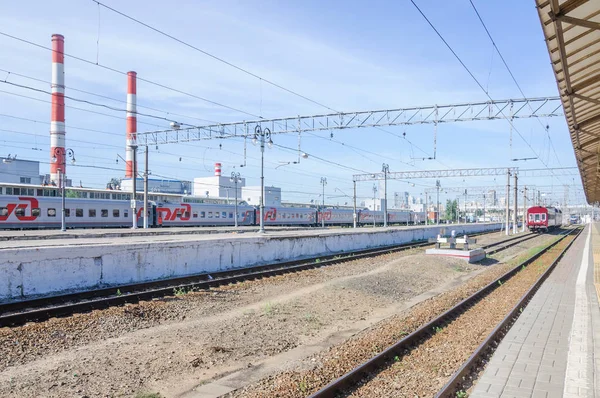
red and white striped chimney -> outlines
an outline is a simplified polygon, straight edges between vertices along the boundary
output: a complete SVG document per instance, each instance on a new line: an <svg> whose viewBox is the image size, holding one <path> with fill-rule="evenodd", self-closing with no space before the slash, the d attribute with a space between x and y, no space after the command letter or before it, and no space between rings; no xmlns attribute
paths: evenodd
<svg viewBox="0 0 600 398"><path fill-rule="evenodd" d="M215 163L214 167L215 175L216 176L221 176L221 163Z"/></svg>
<svg viewBox="0 0 600 398"><path fill-rule="evenodd" d="M52 34L52 68L51 91L51 123L50 130L51 146L50 179L58 184L60 183L59 176L59 169L66 175L65 156L65 114L64 95L65 91L64 74L64 37L59 34Z"/></svg>
<svg viewBox="0 0 600 398"><path fill-rule="evenodd" d="M137 101L136 96L137 91L136 88L136 72L131 71L127 73L128 81L127 89L126 118L126 171L125 178L133 178L133 149L129 146L136 141L137 125L137 114L136 105ZM137 164L136 169L137 171Z"/></svg>

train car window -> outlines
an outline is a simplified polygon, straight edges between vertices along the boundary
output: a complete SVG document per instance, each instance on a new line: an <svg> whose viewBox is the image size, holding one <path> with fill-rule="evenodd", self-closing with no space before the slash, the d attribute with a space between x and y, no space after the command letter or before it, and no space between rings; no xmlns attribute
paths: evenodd
<svg viewBox="0 0 600 398"><path fill-rule="evenodd" d="M193 218L198 218L198 213L197 212L193 212Z"/></svg>
<svg viewBox="0 0 600 398"><path fill-rule="evenodd" d="M230 219L233 218L233 213L231 212L230 211L229 216Z"/></svg>
<svg viewBox="0 0 600 398"><path fill-rule="evenodd" d="M108 210L106 209L101 209L101 217L108 217Z"/></svg>
<svg viewBox="0 0 600 398"><path fill-rule="evenodd" d="M546 219L546 214L542 214L542 221L545 221Z"/></svg>
<svg viewBox="0 0 600 398"><path fill-rule="evenodd" d="M2 195L3 189L4 188L0 187L0 195Z"/></svg>
<svg viewBox="0 0 600 398"><path fill-rule="evenodd" d="M76 209L75 214L76 217L83 217L83 209Z"/></svg>
<svg viewBox="0 0 600 398"><path fill-rule="evenodd" d="M21 208L17 208L15 211L15 215L18 216L25 216L25 209Z"/></svg>
<svg viewBox="0 0 600 398"><path fill-rule="evenodd" d="M7 216L8 214L8 209L5 207L0 207L0 216Z"/></svg>
<svg viewBox="0 0 600 398"><path fill-rule="evenodd" d="M227 218L227 212L222 212L221 216L223 217L221 218Z"/></svg>
<svg viewBox="0 0 600 398"><path fill-rule="evenodd" d="M208 217L206 218L212 218L212 212L208 212Z"/></svg>
<svg viewBox="0 0 600 398"><path fill-rule="evenodd" d="M190 213L186 211L184 214L184 218L189 218L190 217Z"/></svg>
<svg viewBox="0 0 600 398"><path fill-rule="evenodd" d="M6 194L8 195L12 195L13 193L13 188L11 187L6 187Z"/></svg>
<svg viewBox="0 0 600 398"><path fill-rule="evenodd" d="M96 210L94 209L89 209L88 214L89 217L96 217Z"/></svg>
<svg viewBox="0 0 600 398"><path fill-rule="evenodd" d="M113 217L119 217L120 215L120 210L118 209L113 209Z"/></svg>
<svg viewBox="0 0 600 398"><path fill-rule="evenodd" d="M220 212L216 211L215 214L215 218L220 218Z"/></svg>
<svg viewBox="0 0 600 398"><path fill-rule="evenodd" d="M43 196L43 191L42 189L38 189L37 192L37 196ZM0 194L1 192L1 187L0 189Z"/></svg>
<svg viewBox="0 0 600 398"><path fill-rule="evenodd" d="M32 196L34 196L34 190L33 188L29 188L28 190L27 188L27 195Z"/></svg>
<svg viewBox="0 0 600 398"><path fill-rule="evenodd" d="M56 209L54 208L48 208L47 211L47 216L50 217L56 217Z"/></svg>
<svg viewBox="0 0 600 398"><path fill-rule="evenodd" d="M13 194L15 195L19 195L21 194L20 189L21 188L13 188Z"/></svg>
<svg viewBox="0 0 600 398"><path fill-rule="evenodd" d="M126 210L124 210L123 214L124 218L127 218L128 216L128 211Z"/></svg>
<svg viewBox="0 0 600 398"><path fill-rule="evenodd" d="M203 211L201 211L200 214L200 218L206 218L206 213Z"/></svg>
<svg viewBox="0 0 600 398"><path fill-rule="evenodd" d="M39 215L40 217L41 212L40 208L33 208L32 211L32 216L38 217Z"/></svg>

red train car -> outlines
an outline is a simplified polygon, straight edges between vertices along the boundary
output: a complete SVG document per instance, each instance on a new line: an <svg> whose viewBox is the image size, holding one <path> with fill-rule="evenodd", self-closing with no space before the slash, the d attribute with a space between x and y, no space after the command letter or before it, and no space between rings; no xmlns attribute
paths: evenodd
<svg viewBox="0 0 600 398"><path fill-rule="evenodd" d="M553 207L534 206L527 210L527 226L530 231L537 231L546 232L550 229L562 226L562 211Z"/></svg>

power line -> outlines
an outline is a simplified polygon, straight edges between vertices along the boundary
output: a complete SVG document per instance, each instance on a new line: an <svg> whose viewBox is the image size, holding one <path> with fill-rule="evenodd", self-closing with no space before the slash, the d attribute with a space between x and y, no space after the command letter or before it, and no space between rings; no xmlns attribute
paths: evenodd
<svg viewBox="0 0 600 398"><path fill-rule="evenodd" d="M137 103L136 108L142 108L181 117L198 120L199 121L213 123L218 123L218 122L187 115L177 113L138 104ZM65 89L82 93L114 101L123 103L127 103L127 101L100 94L87 91L69 86L65 86ZM52 84L51 82L41 79L21 74L1 68L0 67L0 72L8 73L8 75L5 80L5 81L12 75L46 84Z"/></svg>
<svg viewBox="0 0 600 398"><path fill-rule="evenodd" d="M261 118L261 116L248 112L214 101L171 87L143 78L138 75L137 80L184 95L224 108L251 116ZM123 75L127 75L127 73L114 68L79 57L67 53L63 53L64 56L107 70ZM0 35L43 49L54 52L52 48L35 43L31 41L14 36L0 31Z"/></svg>
<svg viewBox="0 0 600 398"><path fill-rule="evenodd" d="M81 108L76 107L68 105L64 105L64 107L90 113L112 118L123 119L122 117L108 114L87 109ZM11 95L40 102L48 103L52 104L52 101L45 100L16 93L10 91L0 90L0 93L3 93ZM155 127L163 128L164 126L138 121L138 124L143 124Z"/></svg>
<svg viewBox="0 0 600 398"><path fill-rule="evenodd" d="M526 97L522 89L498 47L495 42L482 18L472 0L469 1L483 27L506 68L515 84L523 97L523 98L527 98ZM536 118L544 130L548 137L551 146L555 156L560 166L562 167L562 165L554 147L553 143L548 131L547 126L544 126L540 119ZM533 112L533 110L530 104L528 105Z"/></svg>
<svg viewBox="0 0 600 398"><path fill-rule="evenodd" d="M491 101L494 101L489 94L474 75L471 71L444 38L441 34L427 17L421 10L414 1L415 0L410 0L413 5L418 11L443 42L450 51L468 73L471 77ZM531 150L539 159L546 168L549 168L547 164L542 160L538 154L531 145L514 125L512 121L505 115L502 109L498 107L499 111L521 138L527 145ZM560 182L560 179L552 172L553 176Z"/></svg>
<svg viewBox="0 0 600 398"><path fill-rule="evenodd" d="M153 31L171 39L183 45L199 52L203 54L227 65L233 68L287 92L303 99L337 113L340 112L326 105L285 87L236 65L208 52L152 26L124 13L102 3L96 0L91 0L101 6L143 26Z"/></svg>

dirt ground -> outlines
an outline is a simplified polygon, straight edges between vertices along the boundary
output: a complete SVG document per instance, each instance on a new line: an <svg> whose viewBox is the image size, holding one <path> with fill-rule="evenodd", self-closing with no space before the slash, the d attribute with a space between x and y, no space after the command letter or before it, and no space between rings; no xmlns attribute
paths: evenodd
<svg viewBox="0 0 600 398"><path fill-rule="evenodd" d="M255 281L240 283L204 292L195 292L137 304L12 328L0 328L0 395L8 397L128 397L143 392L160 392L163 397L195 396L193 389L202 384L209 386L214 381L229 375L229 386L241 387L276 371L295 366L304 358L346 339L381 320L404 311L410 306L460 284L473 276L494 268L498 260L514 257L517 253L546 241L548 236L542 235L498 254L484 265L469 265L461 260L426 256L418 249ZM505 238L497 234L478 238L481 244Z"/></svg>

